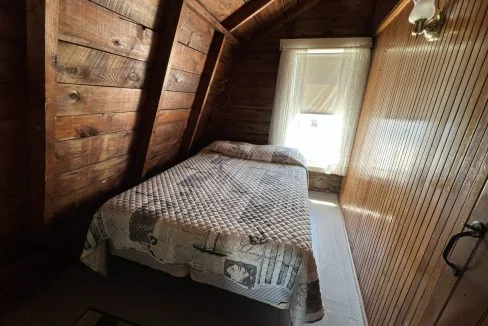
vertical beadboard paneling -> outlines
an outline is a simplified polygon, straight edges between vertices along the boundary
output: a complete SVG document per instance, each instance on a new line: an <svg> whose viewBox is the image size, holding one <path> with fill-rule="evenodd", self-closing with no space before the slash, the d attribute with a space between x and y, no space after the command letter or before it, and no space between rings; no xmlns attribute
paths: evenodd
<svg viewBox="0 0 488 326"><path fill-rule="evenodd" d="M341 197L350 242L370 325L416 324L422 314L442 269L441 253L449 237L460 230L461 222L466 221L487 176L488 118L487 54L488 48L488 2L481 0L463 0L455 2L449 1L440 2L448 18L439 41L430 43L421 38L410 37L411 27L407 19L410 9L410 5L378 36L350 166Z"/></svg>

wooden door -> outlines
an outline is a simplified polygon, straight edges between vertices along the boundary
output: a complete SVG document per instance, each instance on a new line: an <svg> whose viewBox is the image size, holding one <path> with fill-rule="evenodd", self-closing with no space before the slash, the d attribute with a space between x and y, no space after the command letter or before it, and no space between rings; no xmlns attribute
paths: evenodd
<svg viewBox="0 0 488 326"><path fill-rule="evenodd" d="M436 285L432 297L421 318L420 325L437 325L441 326L452 325L488 325L488 233L481 239L466 237L458 240L449 257L450 261L460 266L466 266L462 276L455 276L451 267L446 264L441 276ZM467 223L478 221L488 225L488 181L484 187Z"/></svg>

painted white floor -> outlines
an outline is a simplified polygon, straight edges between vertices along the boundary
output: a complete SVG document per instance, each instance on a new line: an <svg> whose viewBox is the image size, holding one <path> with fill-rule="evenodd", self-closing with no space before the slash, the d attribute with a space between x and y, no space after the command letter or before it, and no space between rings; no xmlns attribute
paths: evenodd
<svg viewBox="0 0 488 326"><path fill-rule="evenodd" d="M314 253L319 270L319 276L323 302L325 310L325 319L311 325L318 326L358 326L367 325L360 293L349 247L342 213L335 194L315 192L310 192L309 197L311 201L312 240Z"/></svg>

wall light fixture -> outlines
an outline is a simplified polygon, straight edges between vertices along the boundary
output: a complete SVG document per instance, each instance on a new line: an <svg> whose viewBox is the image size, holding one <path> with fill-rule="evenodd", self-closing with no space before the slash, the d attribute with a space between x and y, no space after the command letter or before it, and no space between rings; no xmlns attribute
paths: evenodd
<svg viewBox="0 0 488 326"><path fill-rule="evenodd" d="M423 35L427 41L434 41L438 39L440 31L445 21L445 17L443 13L436 7L435 0L413 0L414 4L414 7L409 17L409 22L413 24L412 35L415 36Z"/></svg>

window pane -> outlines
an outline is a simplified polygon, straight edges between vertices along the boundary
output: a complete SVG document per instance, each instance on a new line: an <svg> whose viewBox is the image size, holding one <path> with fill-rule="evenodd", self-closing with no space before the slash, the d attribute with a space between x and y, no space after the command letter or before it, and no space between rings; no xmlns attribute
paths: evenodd
<svg viewBox="0 0 488 326"><path fill-rule="evenodd" d="M340 147L342 139L336 136L341 135L342 129L342 123L339 118L333 115L323 114L305 114L301 113L299 119L299 123L296 136L294 138L295 142L292 146L297 148L303 153L307 160L308 165L314 167L323 167L331 165L338 165L340 157Z"/></svg>

